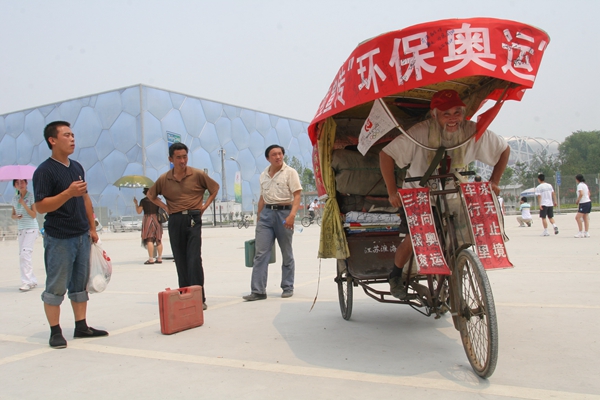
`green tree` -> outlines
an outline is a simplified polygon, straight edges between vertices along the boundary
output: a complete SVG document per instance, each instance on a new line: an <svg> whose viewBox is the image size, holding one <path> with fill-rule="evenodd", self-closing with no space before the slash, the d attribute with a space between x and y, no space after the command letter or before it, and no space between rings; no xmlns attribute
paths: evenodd
<svg viewBox="0 0 600 400"><path fill-rule="evenodd" d="M560 160L558 156L552 154L548 154L547 149L542 151L534 154L532 159L530 163L530 170L531 174L536 178L539 173L543 173L547 177L554 176L556 172L561 169L561 164Z"/></svg>
<svg viewBox="0 0 600 400"><path fill-rule="evenodd" d="M529 187L533 182L535 178L530 171L529 164L522 162L516 162L512 168L513 170L513 182Z"/></svg>
<svg viewBox="0 0 600 400"><path fill-rule="evenodd" d="M559 158L562 163L562 171L563 175L575 175L579 173L587 173L600 171L600 131L577 131L568 136L559 146Z"/></svg>
<svg viewBox="0 0 600 400"><path fill-rule="evenodd" d="M305 191L314 191L316 190L316 186L314 174L312 170L308 168L304 168L302 176L300 176L302 186Z"/></svg>
<svg viewBox="0 0 600 400"><path fill-rule="evenodd" d="M509 166L507 166L500 180L500 186L504 186L508 185L513 184L514 169Z"/></svg>
<svg viewBox="0 0 600 400"><path fill-rule="evenodd" d="M316 188L314 174L312 170L308 167L304 167L300 161L295 157L290 160L287 154L284 158L284 162L291 167L297 171L304 191L314 191Z"/></svg>
<svg viewBox="0 0 600 400"><path fill-rule="evenodd" d="M515 163L513 167L513 182L521 184L527 187L536 184L537 174L542 173L548 178L556 175L556 171L561 170L561 163L557 155L548 154L547 150L542 151L534 154L529 164L522 162Z"/></svg>

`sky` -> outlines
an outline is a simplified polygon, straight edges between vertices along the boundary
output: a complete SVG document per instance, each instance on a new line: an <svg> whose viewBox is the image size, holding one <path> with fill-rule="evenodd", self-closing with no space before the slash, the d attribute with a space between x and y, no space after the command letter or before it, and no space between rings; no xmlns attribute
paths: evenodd
<svg viewBox="0 0 600 400"><path fill-rule="evenodd" d="M312 119L340 66L361 41L383 33L430 21L453 18L489 17L514 20L541 28L549 34L550 39L533 89L528 90L521 102L506 102L490 129L503 136L529 136L561 141L575 131L600 130L600 65L598 17L600 13L600 1L592 0L473 0L420 0L412 2L404 0L202 0L71 0L0 0L0 115L138 84L146 85L308 122Z"/></svg>

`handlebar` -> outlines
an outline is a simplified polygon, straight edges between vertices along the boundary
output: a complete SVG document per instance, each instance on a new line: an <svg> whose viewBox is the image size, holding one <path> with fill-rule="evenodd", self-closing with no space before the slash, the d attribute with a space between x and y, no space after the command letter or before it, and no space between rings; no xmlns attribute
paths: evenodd
<svg viewBox="0 0 600 400"><path fill-rule="evenodd" d="M450 178L454 178L454 174L442 174L440 175L431 175L430 179L439 179ZM464 171L458 173L462 176L472 176L476 175L476 171ZM404 182L412 182L419 181L423 178L421 177L412 177L404 179Z"/></svg>

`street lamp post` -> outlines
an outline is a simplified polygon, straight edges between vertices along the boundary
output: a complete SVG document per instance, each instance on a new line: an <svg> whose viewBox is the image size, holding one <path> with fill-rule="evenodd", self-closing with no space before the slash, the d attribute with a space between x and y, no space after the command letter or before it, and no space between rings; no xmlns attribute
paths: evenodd
<svg viewBox="0 0 600 400"><path fill-rule="evenodd" d="M222 198L222 202L227 202L227 187L226 182L225 161L225 150L221 147L219 151L221 157L222 171Z"/></svg>
<svg viewBox="0 0 600 400"><path fill-rule="evenodd" d="M232 157L230 157L230 160L232 160L236 162L239 168L240 174L240 194L241 200L242 210L243 212L243 188L241 176L242 172L242 168L240 163L238 162L236 158ZM234 192L235 190L235 181L234 183Z"/></svg>

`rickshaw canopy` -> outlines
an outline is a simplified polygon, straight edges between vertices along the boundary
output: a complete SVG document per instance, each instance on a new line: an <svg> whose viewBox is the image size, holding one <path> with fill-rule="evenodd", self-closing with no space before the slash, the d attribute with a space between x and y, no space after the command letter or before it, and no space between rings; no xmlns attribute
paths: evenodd
<svg viewBox="0 0 600 400"><path fill-rule="evenodd" d="M496 114L504 100L521 100L525 90L533 86L543 54L550 40L548 34L542 30L519 22L489 18L440 20L416 25L400 30L386 33L363 42L355 49L339 69L308 128L310 139L314 145L317 141L317 124L333 116L347 116L351 118L367 118L374 100L383 98L400 109L428 111L431 98L438 90L455 89L467 106L467 118L472 117L486 100L496 100L498 104L477 122L487 127Z"/></svg>

